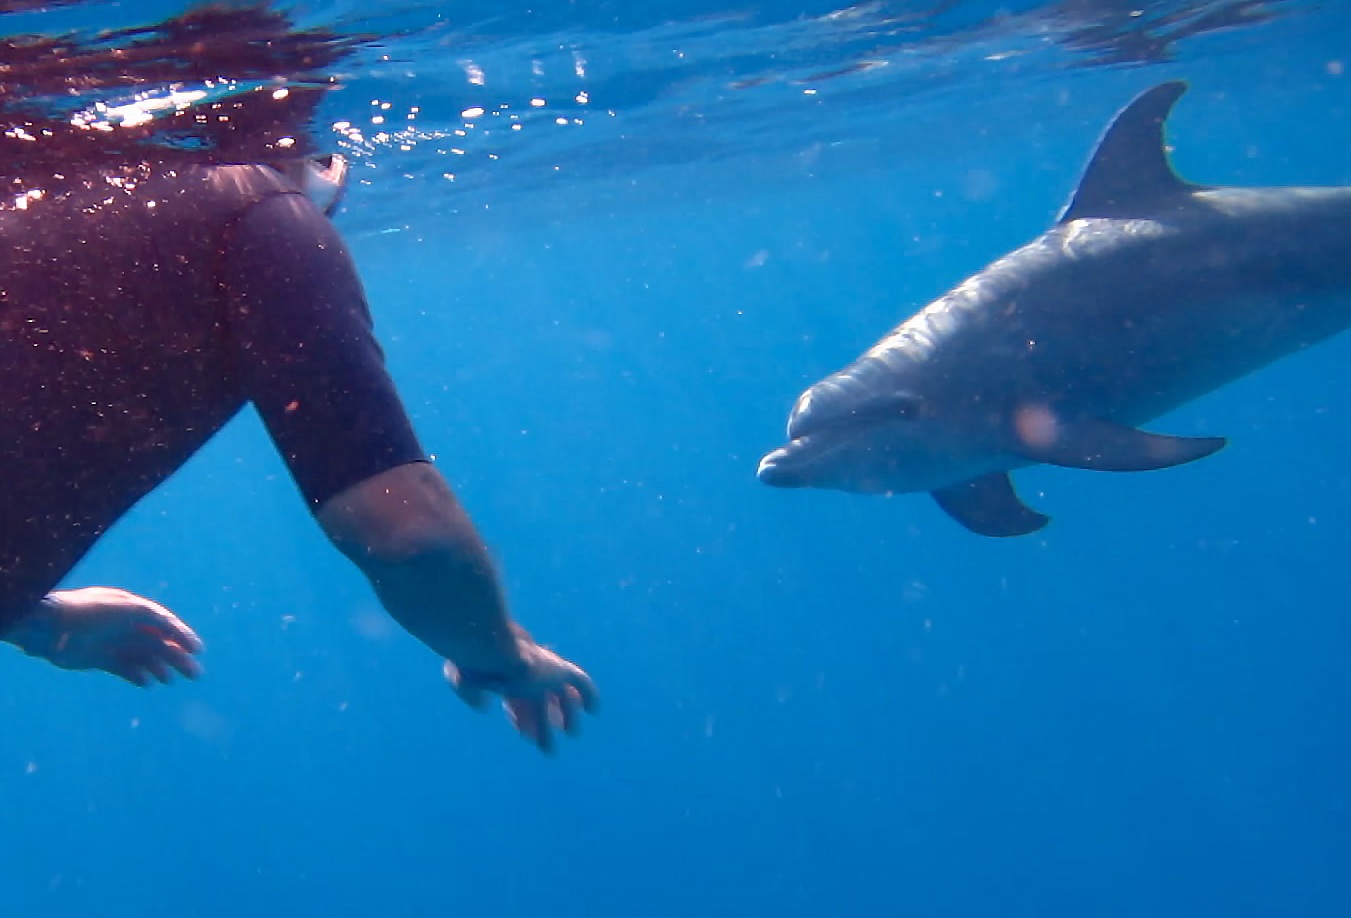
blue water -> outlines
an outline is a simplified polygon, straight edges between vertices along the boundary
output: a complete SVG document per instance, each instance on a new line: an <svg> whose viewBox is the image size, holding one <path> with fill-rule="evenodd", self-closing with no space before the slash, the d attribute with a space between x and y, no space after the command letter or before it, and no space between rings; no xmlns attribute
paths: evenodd
<svg viewBox="0 0 1351 918"><path fill-rule="evenodd" d="M202 681L148 691L4 654L0 754L0 908L12 915L896 916L901 917L1351 916L1351 625L1346 549L1351 543L1351 340L1332 340L1161 419L1156 429L1233 438L1217 457L1172 471L1126 476L1041 468L1018 474L1022 493L1055 522L1030 538L985 541L959 528L922 495L885 498L767 489L753 475L801 388L846 363L912 310L1046 226L1069 193L1102 125L1136 91L1170 77L1191 80L1168 134L1184 176L1213 184L1351 184L1351 23L1340 4L1253 4L1279 16L1177 42L1165 60L1106 66L1056 44L1048 4L959 4L911 28L903 4L787 11L648 2L647 6L307 5L303 21L406 31L365 55L323 114L365 132L333 131L362 177L338 219L362 271L388 359L422 436L492 544L519 619L595 675L604 709L551 760L534 753L498 717L465 710L440 681L438 661L384 618L363 579L325 544L254 415L244 415L110 533L69 582L118 585L154 597L187 618L207 642ZM103 26L98 7L23 16L25 29ZM372 110L404 122L415 105L417 133L376 141ZM156 20L179 6L108 5L118 23ZM864 58L888 65L813 80Z"/></svg>

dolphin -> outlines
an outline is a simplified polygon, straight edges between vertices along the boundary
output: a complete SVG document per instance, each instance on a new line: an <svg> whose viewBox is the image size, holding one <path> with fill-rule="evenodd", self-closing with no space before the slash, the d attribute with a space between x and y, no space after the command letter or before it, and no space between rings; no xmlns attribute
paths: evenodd
<svg viewBox="0 0 1351 918"><path fill-rule="evenodd" d="M1285 356L1333 336L1351 325L1351 187L1211 187L1188 183L1173 171L1164 144L1164 122L1187 85L1174 80L1144 91L1118 113L1102 135L1077 188L1053 225L1038 238L998 259L906 320L849 366L817 383L799 397L788 421L788 443L763 457L757 475L767 485L876 493L930 492L941 508L970 531L987 536L1016 536L1038 531L1050 520L1018 498L1008 472L1037 463L1110 472L1169 468L1209 456L1226 444L1224 438L1168 436L1139 426Z"/></svg>

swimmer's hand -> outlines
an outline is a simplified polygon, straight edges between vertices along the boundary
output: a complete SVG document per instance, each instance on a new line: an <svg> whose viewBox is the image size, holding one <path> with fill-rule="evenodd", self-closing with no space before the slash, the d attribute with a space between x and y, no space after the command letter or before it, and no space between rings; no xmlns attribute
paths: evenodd
<svg viewBox="0 0 1351 918"><path fill-rule="evenodd" d="M35 610L18 621L3 638L33 657L40 657L66 670L103 670L142 688L155 681L169 683L173 669L189 679L198 677L202 668L193 656L204 647L200 639L182 620L155 602L123 590L101 586L48 593Z"/></svg>
<svg viewBox="0 0 1351 918"><path fill-rule="evenodd" d="M579 667L537 644L518 626L513 626L520 658L498 672L459 667L448 659L443 666L444 674L460 698L473 708L482 710L491 694L499 694L515 729L545 753L553 752L553 727L575 736L580 730L582 712L595 712L599 700L597 691L590 677Z"/></svg>

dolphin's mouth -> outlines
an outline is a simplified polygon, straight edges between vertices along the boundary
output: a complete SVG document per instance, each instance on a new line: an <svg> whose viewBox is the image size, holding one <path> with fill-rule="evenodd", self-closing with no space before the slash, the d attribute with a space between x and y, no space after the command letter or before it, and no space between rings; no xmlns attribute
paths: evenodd
<svg viewBox="0 0 1351 918"><path fill-rule="evenodd" d="M813 435L794 438L788 443L766 454L760 461L757 471L758 480L770 486L788 488L809 487L813 484L808 473L824 458L847 444L849 437L825 439L818 435Z"/></svg>
<svg viewBox="0 0 1351 918"><path fill-rule="evenodd" d="M826 410L813 404L810 389L789 418L788 429L789 443L765 455L760 462L756 475L761 482L775 487L808 487L815 484L809 473L829 456L852 445L871 431L918 416L921 406L919 398L908 392L884 392L856 400L847 411Z"/></svg>
<svg viewBox="0 0 1351 918"><path fill-rule="evenodd" d="M765 455L760 461L757 471L757 477L760 482L771 486L788 488L806 486L806 481L798 469L793 468L792 460L793 456L792 445L778 448Z"/></svg>

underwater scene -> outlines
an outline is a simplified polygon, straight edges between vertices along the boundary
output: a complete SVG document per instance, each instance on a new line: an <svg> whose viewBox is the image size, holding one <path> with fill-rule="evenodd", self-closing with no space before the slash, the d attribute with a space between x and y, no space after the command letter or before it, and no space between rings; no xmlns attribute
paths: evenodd
<svg viewBox="0 0 1351 918"><path fill-rule="evenodd" d="M352 0L194 5L178 0L20 0L0 7L0 350L9 382L0 445L8 511L0 521L0 667L3 914L21 916L886 916L890 918L1339 918L1351 909L1351 450L1351 13L1333 0L879 0L867 2Z"/></svg>

